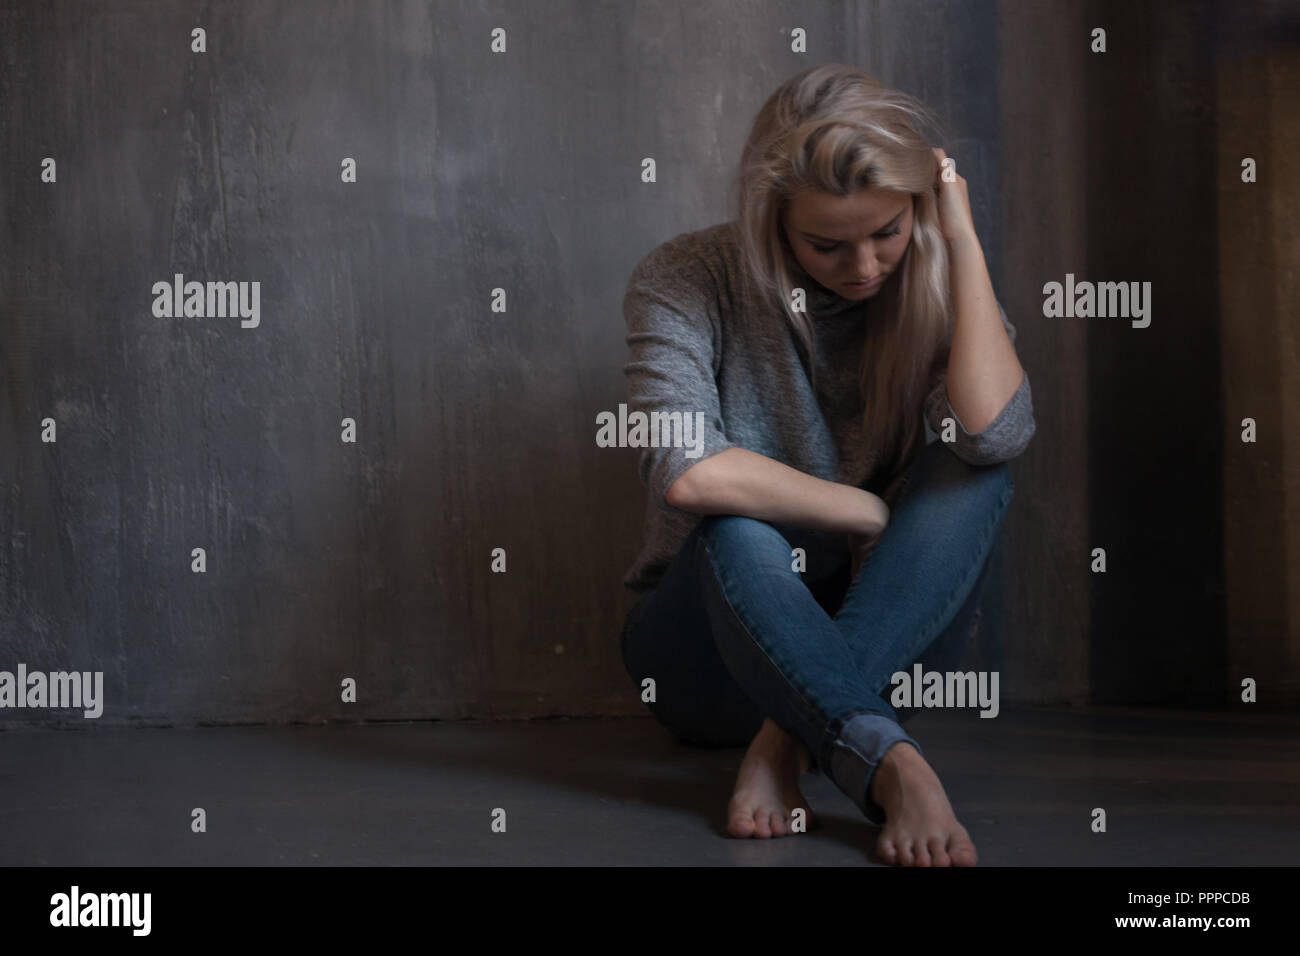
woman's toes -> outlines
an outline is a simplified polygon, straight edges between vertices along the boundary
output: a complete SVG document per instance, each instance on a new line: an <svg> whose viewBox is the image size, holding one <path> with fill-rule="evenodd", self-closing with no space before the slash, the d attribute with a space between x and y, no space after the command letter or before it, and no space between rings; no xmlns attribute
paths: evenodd
<svg viewBox="0 0 1300 956"><path fill-rule="evenodd" d="M929 867L932 863L931 855L925 843L918 840L914 847L914 853L915 865L919 867Z"/></svg>
<svg viewBox="0 0 1300 956"><path fill-rule="evenodd" d="M733 800L731 806L731 815L727 820L727 832L733 836L753 836L757 825L758 814L754 812L754 806L745 800Z"/></svg>
<svg viewBox="0 0 1300 956"><path fill-rule="evenodd" d="M877 849L879 856L888 864L893 865L898 862L898 855L896 846L892 840L882 837L878 842Z"/></svg>
<svg viewBox="0 0 1300 956"><path fill-rule="evenodd" d="M899 847L899 862L905 866L912 866L915 862L915 857L911 841L905 839Z"/></svg>
<svg viewBox="0 0 1300 956"><path fill-rule="evenodd" d="M950 842L948 849L953 865L960 866L977 866L977 852L972 842L967 837L958 841Z"/></svg>
<svg viewBox="0 0 1300 956"><path fill-rule="evenodd" d="M951 865L951 860L946 850L946 840L942 837L931 837L927 844L932 862L932 865L938 867L947 867Z"/></svg>
<svg viewBox="0 0 1300 956"><path fill-rule="evenodd" d="M727 830L729 834L738 837L749 837L753 835L755 827L754 814L744 808L733 810L730 815Z"/></svg>

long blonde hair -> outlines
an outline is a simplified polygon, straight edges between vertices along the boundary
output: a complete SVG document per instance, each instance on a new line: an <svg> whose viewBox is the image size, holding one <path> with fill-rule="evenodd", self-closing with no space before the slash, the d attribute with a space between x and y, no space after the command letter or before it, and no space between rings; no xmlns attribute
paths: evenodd
<svg viewBox="0 0 1300 956"><path fill-rule="evenodd" d="M759 111L745 145L735 185L742 257L751 279L786 313L808 356L814 356L809 315L791 309L798 265L780 223L789 203L804 190L820 190L841 197L867 186L906 192L914 197L914 220L909 245L902 260L900 281L887 283L870 305L871 317L866 323L860 375L866 437L879 452L875 476L896 477L924 442L920 411L930 377L947 362L951 332L951 305L948 250L940 230L934 185L939 164L920 128L942 128L932 112L911 96L885 86L859 67L828 63L800 72L779 87ZM808 364L815 383L815 361Z"/></svg>

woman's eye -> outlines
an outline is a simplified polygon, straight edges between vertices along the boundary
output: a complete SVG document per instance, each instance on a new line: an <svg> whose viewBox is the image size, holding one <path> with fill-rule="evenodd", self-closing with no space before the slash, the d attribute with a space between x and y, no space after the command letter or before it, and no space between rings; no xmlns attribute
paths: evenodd
<svg viewBox="0 0 1300 956"><path fill-rule="evenodd" d="M890 232L878 234L875 238L886 239L897 237L901 234L901 225ZM827 253L832 251L837 247L838 243L827 246L818 245L810 242L813 249L822 253Z"/></svg>

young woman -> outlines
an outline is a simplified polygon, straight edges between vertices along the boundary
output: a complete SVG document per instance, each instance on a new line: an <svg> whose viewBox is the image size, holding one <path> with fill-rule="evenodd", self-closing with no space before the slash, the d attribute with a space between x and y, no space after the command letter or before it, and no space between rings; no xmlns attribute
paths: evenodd
<svg viewBox="0 0 1300 956"><path fill-rule="evenodd" d="M764 838L791 833L797 808L809 812L797 785L800 774L818 768L882 829L877 846L885 862L907 865L974 865L978 854L933 771L888 700L891 676L921 660L928 669L956 668L976 622L985 575L1014 488L1006 462L1023 451L1035 430L1029 381L1014 349L1015 331L996 299L972 222L966 184L918 131L931 115L920 103L851 66L831 63L802 72L778 88L759 112L743 151L736 220L678 236L656 248L635 267L627 292L629 406L633 412L677 414L690 432L651 436L638 462L649 493L645 544L624 583L641 594L621 634L625 664L656 718L686 743L748 747L728 810L727 833Z"/></svg>

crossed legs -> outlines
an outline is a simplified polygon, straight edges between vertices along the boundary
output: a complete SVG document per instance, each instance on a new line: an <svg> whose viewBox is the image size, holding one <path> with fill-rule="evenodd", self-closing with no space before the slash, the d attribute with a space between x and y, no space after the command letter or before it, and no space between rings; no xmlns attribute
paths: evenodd
<svg viewBox="0 0 1300 956"><path fill-rule="evenodd" d="M1013 490L1007 465L970 467L937 442L922 450L910 467L882 540L841 601L816 593L792 567L793 540L826 565L838 561L841 536L820 536L736 515L709 516L700 522L654 591L632 610L624 631L624 657L633 679L654 678L657 690L651 711L683 740L705 744L750 744L729 810L728 833L768 837L789 832L791 810L807 806L797 788L797 777L815 764L875 822L884 824L878 847L885 861L919 865L975 862L975 854L919 744L902 729L899 718L882 695L892 674L943 644L959 647L974 618L988 561Z"/></svg>

